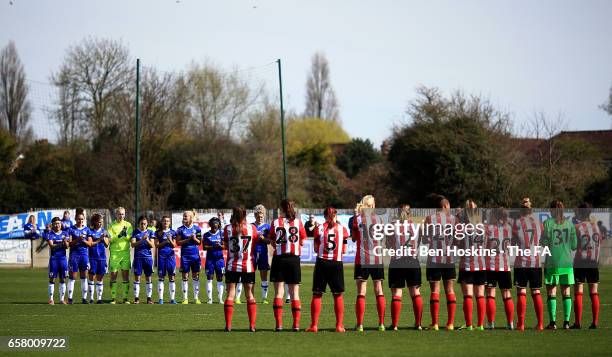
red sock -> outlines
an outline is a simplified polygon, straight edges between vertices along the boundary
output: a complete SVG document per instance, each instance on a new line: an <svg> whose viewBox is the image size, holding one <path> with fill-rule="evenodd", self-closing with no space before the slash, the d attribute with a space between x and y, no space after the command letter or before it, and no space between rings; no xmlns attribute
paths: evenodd
<svg viewBox="0 0 612 357"><path fill-rule="evenodd" d="M514 305L513 301L511 297L504 299L504 307L507 320L507 323L510 324L513 322L514 314Z"/></svg>
<svg viewBox="0 0 612 357"><path fill-rule="evenodd" d="M231 329L233 312L233 300L226 300L224 304L224 312L226 325L226 329Z"/></svg>
<svg viewBox="0 0 612 357"><path fill-rule="evenodd" d="M249 320L249 324L250 328L255 328L256 319L257 307L255 298L247 301L247 311Z"/></svg>
<svg viewBox="0 0 612 357"><path fill-rule="evenodd" d="M291 302L292 308L293 324L293 328L299 328L301 315L301 302L298 300L294 300Z"/></svg>
<svg viewBox="0 0 612 357"><path fill-rule="evenodd" d="M526 307L527 302L526 295L525 293L518 293L517 298L517 309L518 321L517 323L518 327L524 327L525 323Z"/></svg>
<svg viewBox="0 0 612 357"><path fill-rule="evenodd" d="M361 295L358 295L356 299L355 309L356 315L357 325L363 325L363 321L365 310L365 296Z"/></svg>
<svg viewBox="0 0 612 357"><path fill-rule="evenodd" d="M334 310L336 317L336 327L343 327L344 308L343 295L341 294L335 294L334 296L333 294L334 300Z"/></svg>
<svg viewBox="0 0 612 357"><path fill-rule="evenodd" d="M318 322L320 313L321 311L322 295L318 294L313 294L311 304L311 327L315 327L318 326Z"/></svg>
<svg viewBox="0 0 612 357"><path fill-rule="evenodd" d="M377 309L379 320L379 325L385 324L384 323L385 314L386 308L386 301L384 295L380 295L376 296L376 301Z"/></svg>
<svg viewBox="0 0 612 357"><path fill-rule="evenodd" d="M415 326L421 326L422 322L423 304L421 295L415 295L412 299L413 309L415 321Z"/></svg>
<svg viewBox="0 0 612 357"><path fill-rule="evenodd" d="M487 296L487 309L486 307L487 318L489 323L493 323L495 319L496 310L496 306L495 299L494 297Z"/></svg>
<svg viewBox="0 0 612 357"><path fill-rule="evenodd" d="M456 309L456 299L455 294L446 294L447 306L447 316L448 314L447 326L452 325L454 325L454 321Z"/></svg>
<svg viewBox="0 0 612 357"><path fill-rule="evenodd" d="M472 326L473 301L473 297L469 295L465 295L467 296L464 296L463 309L466 326Z"/></svg>
<svg viewBox="0 0 612 357"><path fill-rule="evenodd" d="M544 315L542 298L540 293L537 293L532 295L533 302L536 315L538 323L537 327L542 327L543 325L543 321Z"/></svg>
<svg viewBox="0 0 612 357"><path fill-rule="evenodd" d="M485 317L486 309L485 297L483 296L477 296L477 326L483 326Z"/></svg>
<svg viewBox="0 0 612 357"><path fill-rule="evenodd" d="M402 300L401 296L394 296L392 297L391 306L391 311L392 325L394 326L398 326L402 305Z"/></svg>
<svg viewBox="0 0 612 357"><path fill-rule="evenodd" d="M438 323L439 309L439 293L433 293L432 291L430 299L430 311L431 315L432 325L437 325Z"/></svg>
<svg viewBox="0 0 612 357"><path fill-rule="evenodd" d="M575 312L575 323L579 325L581 324L583 307L583 293L579 292L575 292L574 308Z"/></svg>
<svg viewBox="0 0 612 357"><path fill-rule="evenodd" d="M591 299L592 311L593 320L593 324L598 325L599 317L600 303L599 294L597 293L591 293L590 295Z"/></svg>
<svg viewBox="0 0 612 357"><path fill-rule="evenodd" d="M276 323L276 328L282 328L283 299L281 298L275 298L273 301L273 310L274 316Z"/></svg>

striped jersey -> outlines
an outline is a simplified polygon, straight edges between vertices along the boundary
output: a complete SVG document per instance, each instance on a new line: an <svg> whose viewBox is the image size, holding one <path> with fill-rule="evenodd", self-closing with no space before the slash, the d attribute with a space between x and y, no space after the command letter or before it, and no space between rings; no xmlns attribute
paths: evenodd
<svg viewBox="0 0 612 357"><path fill-rule="evenodd" d="M231 224L227 225L224 230L224 245L228 252L227 255L227 259L226 270L234 272L245 272L250 273L255 271L254 261L253 257L255 250L253 247L258 242L259 236L255 225L248 223L244 223L236 231Z"/></svg>
<svg viewBox="0 0 612 357"><path fill-rule="evenodd" d="M353 226L352 230L354 235L353 238L356 243L356 248L355 265L379 265L383 264L383 257L374 254L375 247L383 246L383 240L374 239L372 233L375 224L385 224L383 217L377 215L374 209L364 209L362 213L353 220Z"/></svg>
<svg viewBox="0 0 612 357"><path fill-rule="evenodd" d="M341 261L346 250L346 245L349 234L347 228L342 225L338 222L332 227L329 227L329 225L326 221L324 224L319 226L314 232L314 248L319 258L327 260L337 261Z"/></svg>
<svg viewBox="0 0 612 357"><path fill-rule="evenodd" d="M578 242L575 258L575 267L581 267L581 262L598 263L600 252L601 239L605 239L596 223L585 221L575 225Z"/></svg>
<svg viewBox="0 0 612 357"><path fill-rule="evenodd" d="M509 248L512 237L512 228L510 224L506 223L505 224L487 225L485 229L485 247L490 250L496 252L494 256L490 254L485 257L486 268L490 271L503 271L505 272L510 271L510 259Z"/></svg>
<svg viewBox="0 0 612 357"><path fill-rule="evenodd" d="M456 261L455 255L448 255L448 248L452 246L454 238L454 229L457 222L456 216L451 214L450 211L446 212L442 211L437 211L436 213L426 217L424 230L426 234L430 249L436 249L436 255L428 255L427 261L428 265L435 264L454 264Z"/></svg>
<svg viewBox="0 0 612 357"><path fill-rule="evenodd" d="M306 240L306 232L301 219L297 218L291 221L284 217L280 217L271 222L269 236L274 249L274 255L287 254L301 256L301 247L305 238Z"/></svg>
<svg viewBox="0 0 612 357"><path fill-rule="evenodd" d="M395 234L391 237L389 242L391 247L396 250L405 247L411 249L410 256L398 255L394 255L392 259L398 260L407 258L412 259L416 259L418 255L419 236L420 230L414 230L414 221L410 219L405 222L408 224L408 230L404 230L404 222L400 222L399 231L400 234Z"/></svg>
<svg viewBox="0 0 612 357"><path fill-rule="evenodd" d="M531 256L518 255L515 259L514 266L516 268L537 268L541 267L541 252L536 252L535 247L540 246L540 242L543 230L543 225L538 218L533 215L525 215L515 220L513 226L513 237L512 244L517 246L520 250L531 250Z"/></svg>

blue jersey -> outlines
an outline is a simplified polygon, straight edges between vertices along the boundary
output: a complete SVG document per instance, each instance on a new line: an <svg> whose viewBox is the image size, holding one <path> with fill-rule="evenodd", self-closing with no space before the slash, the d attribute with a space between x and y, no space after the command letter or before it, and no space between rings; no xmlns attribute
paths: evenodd
<svg viewBox="0 0 612 357"><path fill-rule="evenodd" d="M192 225L191 227L180 226L176 231L177 240L180 236L180 239L189 239L194 233L197 239L201 239L202 235L200 227L196 225ZM199 252L198 245L195 241L190 240L181 246L181 256L199 256Z"/></svg>
<svg viewBox="0 0 612 357"><path fill-rule="evenodd" d="M47 233L46 237L47 241L52 241L57 246L52 249L50 254L50 258L66 258L66 252L67 248L62 244L62 240L68 240L68 234L62 230L58 233L52 231Z"/></svg>
<svg viewBox="0 0 612 357"><path fill-rule="evenodd" d="M64 219L62 219L62 230L67 231L74 226L72 221L68 218Z"/></svg>
<svg viewBox="0 0 612 357"><path fill-rule="evenodd" d="M38 229L34 227L31 223L27 223L23 225L24 238L27 239L37 239L40 237Z"/></svg>
<svg viewBox="0 0 612 357"><path fill-rule="evenodd" d="M106 260L106 248L103 242L103 239L105 236L108 237L108 234L104 228L101 228L97 231L90 228L88 236L91 237L92 241L101 241L94 246L89 248L89 256L90 260Z"/></svg>
<svg viewBox="0 0 612 357"><path fill-rule="evenodd" d="M169 229L164 231L160 230L156 232L155 238L161 243L171 238L176 239L176 233L173 229ZM158 256L166 258L174 257L175 253L173 248L171 244L167 244L158 249Z"/></svg>
<svg viewBox="0 0 612 357"><path fill-rule="evenodd" d="M265 246L268 244L267 239L269 234L270 226L268 223L264 223L258 226L255 222L254 224L258 232L260 239L257 245L261 245Z"/></svg>
<svg viewBox="0 0 612 357"><path fill-rule="evenodd" d="M81 228L76 228L78 227L74 226L69 229L68 233L72 241L79 241L75 245L71 246L70 251L70 255L88 255L88 248L82 240L85 240L89 233L89 228L85 226Z"/></svg>
<svg viewBox="0 0 612 357"><path fill-rule="evenodd" d="M134 254L134 258L141 258L152 257L151 248L147 243L143 242L135 247ZM132 232L131 238L136 240L137 244L147 238L152 238L149 230L141 231L137 228Z"/></svg>
<svg viewBox="0 0 612 357"><path fill-rule="evenodd" d="M215 260L223 257L223 252L221 246L223 239L223 235L221 230L217 230L217 232L213 233L209 231L204 234L203 241L203 245L215 247L211 250L207 250L206 257L207 261L209 259Z"/></svg>

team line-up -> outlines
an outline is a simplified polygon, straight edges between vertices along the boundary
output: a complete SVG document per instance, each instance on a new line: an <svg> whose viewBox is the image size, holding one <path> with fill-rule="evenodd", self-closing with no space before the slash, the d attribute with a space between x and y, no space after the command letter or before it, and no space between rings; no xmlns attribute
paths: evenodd
<svg viewBox="0 0 612 357"><path fill-rule="evenodd" d="M265 206L254 207L256 223L247 223L245 208L233 207L230 223L222 227L222 220L214 216L208 223L210 230L204 233L194 222L194 211L184 211L182 227L172 230L169 216L162 217L155 230L149 227L147 218L141 215L135 228L125 219L125 209L115 209L115 219L106 231L103 227L103 217L99 214L92 215L90 228L85 225L85 212L77 210L74 225L68 216L52 218L52 229L43 235L50 248L48 296L50 304L54 304L55 279L59 279L59 301L71 305L76 276L80 275L83 304L93 303L95 289L98 303L102 303L103 278L110 269L111 304L117 303L117 279L120 271L123 279L123 302L129 304L129 270L133 270L133 303L140 303L140 276L145 275L147 303L152 304L153 247L157 248L158 302L164 304L164 280L168 275L170 303L175 304L175 247L181 247L180 264L183 304L188 304L189 274L191 274L194 302L199 305L200 244L206 252L205 268L208 303L212 303L213 280L216 276L218 301L224 303L225 331L231 331L234 304L240 304L241 291L244 286L250 331L255 331L257 307L254 295L255 271L260 270L263 303L268 303L268 270L274 287L273 309L277 332L283 330L282 313L285 295L291 304L293 331L300 331L301 304L299 294L301 279L300 254L308 230L312 232L316 261L314 269L310 310L311 322L306 331L317 332L323 294L329 285L333 298L337 332L344 332L344 275L342 259L350 237L356 244L354 275L357 292L355 304L356 331L362 332L365 309L366 283L371 278L374 284L379 331L385 331L386 300L383 291L384 269L382 256L371 253L384 243L394 248L408 247L414 250L422 243L442 252L452 245L466 250L492 248L499 253L489 256L440 254L427 256L426 276L431 289L430 298L431 330L439 330L440 286L444 287L447 306L446 330L454 330L456 306L454 287L457 259L459 267L458 281L461 285L465 323L460 329L473 330L494 329L496 286L501 290L508 329L524 330L528 287L530 288L537 319L536 330L544 329L543 305L540 291L544 272L549 320L548 329L556 329L556 289L560 286L563 304L563 328L581 328L583 284L588 283L593 317L591 328L597 328L599 315L598 268L600 241L605 238L598 226L590 221L591 207L586 202L576 211L577 225L564 217L563 202L553 201L550 205L551 217L542 223L532 214L530 199L524 198L519 218L510 221L504 208L493 209L483 235L474 235L458 240L451 235L421 234L417 240L413 231L401 231L386 240L372 239L370 228L384 219L374 212L375 198L367 194L357 206L347 228L338 221L336 209L329 207L324 211L325 223L306 225L298 218L293 201L281 200L279 217L265 224ZM413 304L415 329L422 330L423 301L420 293L421 267L415 255L392 256L388 271L391 294L391 330L397 330L402 307L402 290L407 287ZM435 213L426 217L425 222L432 225L481 224L483 220L473 201L469 200L459 214L451 214L449 200L439 195ZM544 260L538 254L517 256L514 262L514 284L517 288L516 309L518 322L515 328L511 267L507 245L509 241L526 251L543 245L551 252ZM402 205L398 221L413 224L409 205ZM575 285L574 303L575 323L569 327L572 304L571 285ZM268 263L268 244L274 251L271 267ZM472 321L474 297L476 300L477 322ZM134 248L134 261L130 261L130 248ZM107 266L106 247L110 252Z"/></svg>

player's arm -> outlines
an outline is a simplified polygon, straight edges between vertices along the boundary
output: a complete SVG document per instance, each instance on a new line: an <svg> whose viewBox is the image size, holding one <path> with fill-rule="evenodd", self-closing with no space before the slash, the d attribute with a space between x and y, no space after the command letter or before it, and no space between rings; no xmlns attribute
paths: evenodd
<svg viewBox="0 0 612 357"><path fill-rule="evenodd" d="M109 236L107 231L104 231L101 236L101 241L104 245L105 247L109 247Z"/></svg>
<svg viewBox="0 0 612 357"><path fill-rule="evenodd" d="M209 237L205 236L207 235L205 234L202 240L202 249L207 251L212 250L213 250L213 244Z"/></svg>
<svg viewBox="0 0 612 357"><path fill-rule="evenodd" d="M303 243L304 241L307 237L306 231L304 227L303 222L302 223L300 219L299 232L299 240L300 246L303 246Z"/></svg>
<svg viewBox="0 0 612 357"><path fill-rule="evenodd" d="M274 249L276 248L276 230L274 224L274 223L270 226L270 230L268 236L268 240Z"/></svg>
<svg viewBox="0 0 612 357"><path fill-rule="evenodd" d="M571 250L576 250L578 245L577 235L575 226L572 224L571 223L570 233L569 231L570 235L569 239L570 239Z"/></svg>
<svg viewBox="0 0 612 357"><path fill-rule="evenodd" d="M222 248L223 250L227 250L227 248L229 245L229 235L227 227L225 229L224 227L223 237L223 241Z"/></svg>
<svg viewBox="0 0 612 357"><path fill-rule="evenodd" d="M154 248L154 242L150 235L150 231L147 231L145 234L145 238L144 241L146 242L142 244L148 244L149 246L149 248Z"/></svg>
<svg viewBox="0 0 612 357"><path fill-rule="evenodd" d="M358 219L359 216L355 216L355 217L352 222L352 227L348 228L351 230L351 237L353 242L356 242L357 239L361 239L361 232L359 228L359 224Z"/></svg>
<svg viewBox="0 0 612 357"><path fill-rule="evenodd" d="M190 238L186 238L183 234L181 229L179 228L176 233L177 236L176 241L177 246L181 246L187 243Z"/></svg>
<svg viewBox="0 0 612 357"><path fill-rule="evenodd" d="M343 227L343 242L342 253L343 255L346 254L348 239L350 235L346 227Z"/></svg>
<svg viewBox="0 0 612 357"><path fill-rule="evenodd" d="M319 230L318 228L314 230L313 235L313 245L314 251L315 253L319 251L320 246L321 242L321 235L320 228Z"/></svg>
<svg viewBox="0 0 612 357"><path fill-rule="evenodd" d="M154 239L155 243L155 247L158 249L168 244L168 241L166 240L162 240L163 236L164 238L164 233L162 232L157 232Z"/></svg>

